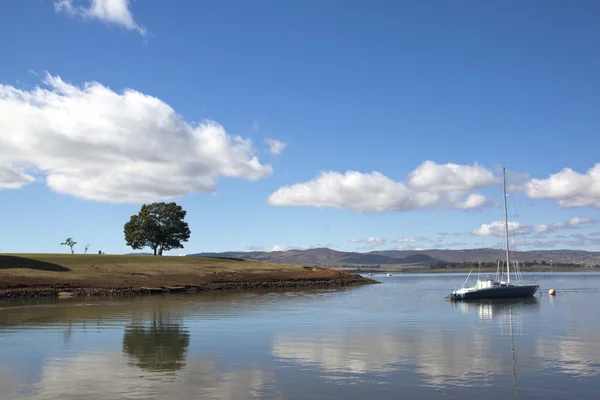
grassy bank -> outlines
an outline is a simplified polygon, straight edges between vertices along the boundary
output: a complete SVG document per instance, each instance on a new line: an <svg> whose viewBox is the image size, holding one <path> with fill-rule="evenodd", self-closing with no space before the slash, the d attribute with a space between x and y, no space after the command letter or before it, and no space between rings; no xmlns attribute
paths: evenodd
<svg viewBox="0 0 600 400"><path fill-rule="evenodd" d="M116 255L26 254L0 254L0 297L10 297L18 295L55 295L62 291L84 294L162 292L171 291L225 289L261 287L283 287L329 285L348 285L372 283L374 282L351 273L322 268L306 267L296 265L265 263L254 261L197 257L164 256L160 257L144 256Z"/></svg>

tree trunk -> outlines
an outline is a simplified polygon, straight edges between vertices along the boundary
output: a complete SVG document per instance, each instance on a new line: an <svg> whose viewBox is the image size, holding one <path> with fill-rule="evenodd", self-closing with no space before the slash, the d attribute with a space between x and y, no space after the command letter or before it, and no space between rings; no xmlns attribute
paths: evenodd
<svg viewBox="0 0 600 400"><path fill-rule="evenodd" d="M162 256L163 254L163 246L161 245L159 249L159 256Z"/></svg>
<svg viewBox="0 0 600 400"><path fill-rule="evenodd" d="M154 254L152 255L156 256L157 254L157 246L153 247L153 250Z"/></svg>

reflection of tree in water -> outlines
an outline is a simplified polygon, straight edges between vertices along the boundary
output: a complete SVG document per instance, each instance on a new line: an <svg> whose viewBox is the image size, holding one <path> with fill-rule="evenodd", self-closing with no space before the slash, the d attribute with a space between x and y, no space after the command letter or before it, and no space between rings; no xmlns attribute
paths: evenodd
<svg viewBox="0 0 600 400"><path fill-rule="evenodd" d="M185 360L187 349L189 345L189 334L180 324L166 323L155 319L151 325L132 325L126 328L123 339L123 352L130 357L131 364L150 371L180 370L185 364Z"/></svg>

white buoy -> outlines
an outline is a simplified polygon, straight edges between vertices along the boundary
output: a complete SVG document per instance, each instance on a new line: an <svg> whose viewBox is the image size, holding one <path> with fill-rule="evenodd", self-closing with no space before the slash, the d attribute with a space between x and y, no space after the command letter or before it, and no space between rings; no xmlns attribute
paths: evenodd
<svg viewBox="0 0 600 400"><path fill-rule="evenodd" d="M549 291L549 295L552 296L554 296L556 293L555 289L550 289Z"/></svg>

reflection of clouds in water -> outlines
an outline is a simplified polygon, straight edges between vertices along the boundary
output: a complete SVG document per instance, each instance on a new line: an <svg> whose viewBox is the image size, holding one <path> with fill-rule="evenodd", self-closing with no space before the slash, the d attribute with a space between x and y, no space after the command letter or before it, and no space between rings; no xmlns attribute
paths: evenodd
<svg viewBox="0 0 600 400"><path fill-rule="evenodd" d="M14 369L7 366L0 366L0 399L11 399L15 398L19 390L23 384L22 379L15 373Z"/></svg>
<svg viewBox="0 0 600 400"><path fill-rule="evenodd" d="M424 375L425 381L434 386L456 385L461 386L485 386L492 383L492 379L486 375L497 374L507 371L508 367L503 368L502 362L494 352L491 345L492 338L480 329L472 329L464 332L456 332L446 335L442 332L435 334L426 334L418 337L417 345L412 349L411 357L417 371Z"/></svg>
<svg viewBox="0 0 600 400"><path fill-rule="evenodd" d="M542 339L537 344L537 350L538 356L544 359L545 367L552 368L557 368L564 373L573 374L580 376L592 376L600 374L600 344L596 338L587 337L586 339L577 341L568 339L558 340L550 340ZM574 335L575 338L580 335Z"/></svg>
<svg viewBox="0 0 600 400"><path fill-rule="evenodd" d="M431 386L476 384L480 386L485 385L488 380L486 375L503 372L502 362L491 349L491 338L484 332L476 329L463 332L424 331L372 332L354 335L343 333L341 337L325 337L312 340L283 337L276 340L272 349L272 355L299 364L319 367L331 373L340 373L359 374L392 372L399 369L414 370L423 375L424 380ZM506 366L503 370L508 371L510 366Z"/></svg>
<svg viewBox="0 0 600 400"><path fill-rule="evenodd" d="M371 372L388 372L396 369L391 365L399 362L407 352L407 348L399 347L392 334L383 332L378 335L377 340L373 340L373 335L363 335L355 337L337 337L316 339L312 341L284 337L276 340L272 349L272 354L277 357L293 361L300 364L308 365L315 364L331 372L366 373Z"/></svg>
<svg viewBox="0 0 600 400"><path fill-rule="evenodd" d="M121 398L158 399L169 398L220 399L258 398L267 384L271 383L272 376L258 370L248 370L225 373L218 372L213 362L190 359L185 368L176 373L156 373L148 372L129 366L120 354L94 355L80 355L72 358L56 359L45 366L42 372L40 381L32 388L35 393L21 398L26 399L39 399L50 400L79 399L83 395L88 400Z"/></svg>

